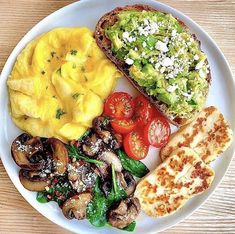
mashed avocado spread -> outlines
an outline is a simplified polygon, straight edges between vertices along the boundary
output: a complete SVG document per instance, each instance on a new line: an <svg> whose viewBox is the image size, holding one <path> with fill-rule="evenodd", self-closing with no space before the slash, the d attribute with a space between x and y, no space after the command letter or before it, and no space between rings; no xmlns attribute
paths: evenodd
<svg viewBox="0 0 235 234"><path fill-rule="evenodd" d="M199 43L194 38L172 15L159 12L141 11L143 12L131 10L119 13L117 22L112 26L108 27L105 32L107 37L112 41L112 51L117 58L125 62L129 67L129 74L148 94L165 103L168 107L168 114L176 115L185 118L191 118L193 110L200 110L205 103L206 95L208 91L209 85L206 79L209 69L205 54L201 51Z"/></svg>

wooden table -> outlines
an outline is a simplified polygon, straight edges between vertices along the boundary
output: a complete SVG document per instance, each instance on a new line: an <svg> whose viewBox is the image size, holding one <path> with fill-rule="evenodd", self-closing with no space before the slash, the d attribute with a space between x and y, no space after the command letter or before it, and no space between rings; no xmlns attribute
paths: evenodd
<svg viewBox="0 0 235 234"><path fill-rule="evenodd" d="M235 157L229 169L229 170L218 188L208 201L190 217L163 233L235 233ZM197 1L193 0L179 1L162 1L183 12L189 16L203 27L215 40L226 56L231 66L234 75L235 72L235 0L206 0ZM7 58L17 43L27 31L43 18L54 11L75 1L65 0L0 0L0 71L1 71ZM19 233L58 233L71 233L54 224L41 215L26 202L15 188L9 178L0 160L0 234Z"/></svg>

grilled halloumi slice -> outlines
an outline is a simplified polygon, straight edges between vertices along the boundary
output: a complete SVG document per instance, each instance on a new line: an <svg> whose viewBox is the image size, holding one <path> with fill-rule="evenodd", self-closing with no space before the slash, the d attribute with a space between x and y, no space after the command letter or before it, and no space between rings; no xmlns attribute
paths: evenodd
<svg viewBox="0 0 235 234"><path fill-rule="evenodd" d="M181 147L173 152L168 158L153 171L141 180L138 184L134 195L139 199L142 208L147 215L157 217L166 216L172 214L180 208L193 196L199 194L209 188L214 178L214 171L207 165L200 158L192 149L185 147Z"/></svg>
<svg viewBox="0 0 235 234"><path fill-rule="evenodd" d="M214 106L211 106L204 109L193 122L181 128L177 133L173 134L169 141L167 145L161 149L160 155L163 162L171 153L171 152L180 147L184 146L192 148L202 159L205 163L209 163L217 158L217 156L223 152L228 148L232 141L233 137L233 133L227 122L224 118L221 112Z"/></svg>

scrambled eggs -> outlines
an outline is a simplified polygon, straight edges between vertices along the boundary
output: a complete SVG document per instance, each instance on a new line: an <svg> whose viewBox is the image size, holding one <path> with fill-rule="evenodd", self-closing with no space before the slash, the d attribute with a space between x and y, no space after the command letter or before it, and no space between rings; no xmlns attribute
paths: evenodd
<svg viewBox="0 0 235 234"><path fill-rule="evenodd" d="M42 35L28 44L18 57L16 62L7 82L9 91L11 115L13 120L17 126L35 136L36 135L47 137L53 136L65 141L79 138L91 125L94 118L102 114L104 101L111 92L115 85L119 74L114 65L109 61L97 46L90 30L86 28L58 28Z"/></svg>

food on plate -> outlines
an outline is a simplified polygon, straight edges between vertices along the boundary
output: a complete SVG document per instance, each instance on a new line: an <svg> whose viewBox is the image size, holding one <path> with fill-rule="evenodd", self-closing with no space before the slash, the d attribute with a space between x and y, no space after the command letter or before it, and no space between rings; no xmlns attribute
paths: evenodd
<svg viewBox="0 0 235 234"><path fill-rule="evenodd" d="M169 14L161 12L146 5L134 5L117 8L103 16L96 25L95 36L97 43L107 56L142 94L146 96L174 125L183 125L193 120L204 106L208 93L211 79L209 67L206 55L200 48L200 41L190 32L185 24L178 19Z"/></svg>
<svg viewBox="0 0 235 234"><path fill-rule="evenodd" d="M92 198L92 194L89 192L84 192L74 196L65 201L64 205L63 203L62 211L64 215L67 219L71 219L75 218L79 220L84 219L86 216L86 212L87 206L91 200Z"/></svg>
<svg viewBox="0 0 235 234"><path fill-rule="evenodd" d="M205 164L197 153L193 149L185 147L174 150L167 159L154 170L141 180L138 184L134 195L139 199L141 207L147 215L155 217L160 217L172 214L182 207L189 199L195 195L199 194L209 188L214 178L214 171L209 166Z"/></svg>
<svg viewBox="0 0 235 234"><path fill-rule="evenodd" d="M135 220L138 215L140 211L140 204L138 199L137 198L133 198L131 197L121 201L117 206L110 211L108 215L109 223L113 226L119 228L124 228Z"/></svg>
<svg viewBox="0 0 235 234"><path fill-rule="evenodd" d="M160 148L166 144L167 144L168 141L170 136L171 131L170 126L167 120L163 117L158 117L153 119L146 125L146 126L144 130L144 138L147 142L149 144L157 148Z"/></svg>
<svg viewBox="0 0 235 234"><path fill-rule="evenodd" d="M128 156L136 160L140 160L144 159L147 155L149 150L149 145L145 143L144 137L142 135L140 131L138 131L134 130L125 136L124 141L124 148Z"/></svg>
<svg viewBox="0 0 235 234"><path fill-rule="evenodd" d="M112 128L113 128L115 132L122 134L126 134L131 132L132 131L137 127L138 123L138 122L132 119L125 119L121 120L115 119L111 121Z"/></svg>
<svg viewBox="0 0 235 234"><path fill-rule="evenodd" d="M137 122L139 127L142 127L149 123L153 117L154 113L154 109L152 105L150 103L144 96L140 95L141 96L137 96L134 100L134 105L135 109L134 118L136 122Z"/></svg>
<svg viewBox="0 0 235 234"><path fill-rule="evenodd" d="M19 56L7 81L12 119L16 125L27 132L20 135L13 141L11 148L12 157L19 168L19 180L26 189L37 192L36 200L42 203L54 201L58 204L66 218L81 220L86 218L94 227L102 227L108 224L121 230L134 231L136 223L141 207L148 216L161 217L170 215L177 211L192 197L203 192L211 186L215 173L207 164L227 149L232 140L232 131L221 113L213 106L203 109L208 94L211 78L207 57L200 47L200 42L188 29L184 23L169 14L158 11L146 5L134 5L117 8L103 16L96 25L95 38L88 28L57 28L40 36L29 43ZM117 67L142 94L134 98L126 92L117 92L111 93L120 74ZM147 156L150 146L161 148L160 155L164 161L151 172L141 160ZM178 132L171 135L171 129L168 120L181 127ZM138 184L135 177L142 178Z"/></svg>
<svg viewBox="0 0 235 234"><path fill-rule="evenodd" d="M22 134L15 139L12 144L12 155L17 165L21 167L19 174L20 181L25 188L29 190L38 192L37 196L37 200L42 203L53 201L57 202L66 218L79 220L87 218L93 226L101 227L108 223L114 227L125 230L134 230L136 224L135 221L140 211L140 204L138 198L134 197L137 182L134 177L143 177L149 172L148 168L141 162L129 158L121 148L122 144L116 133L113 130L110 121L107 117L100 116L95 118L92 123L92 127L78 140L71 141L70 144L66 144L54 137L50 138L34 137L26 133Z"/></svg>
<svg viewBox="0 0 235 234"><path fill-rule="evenodd" d="M47 177L43 177L40 175L40 171L38 174L37 171L30 171L22 169L21 169L19 173L19 177L20 181L24 187L25 188L31 191L41 191L45 190L45 188L48 184L48 179Z"/></svg>
<svg viewBox="0 0 235 234"><path fill-rule="evenodd" d="M46 33L31 41L23 50L19 55L7 82L9 93L11 115L14 122L17 126L34 136L52 137L53 136L66 142L69 140L78 139L92 124L92 120L103 112L103 102L111 92L115 85L119 73L113 64L107 59L94 40L92 31L87 28L57 28Z"/></svg>
<svg viewBox="0 0 235 234"><path fill-rule="evenodd" d="M133 108L134 104L133 103L132 97L127 93L123 92L115 92L108 97L105 103L104 112L107 116L117 119L127 119L132 117L134 109Z"/></svg>
<svg viewBox="0 0 235 234"><path fill-rule="evenodd" d="M144 96L140 95L136 97L133 102L132 97L128 93L120 92L115 92L109 96L109 97L106 101L104 115L111 117L111 125L116 133L122 134L124 140L123 142L125 150L128 156L136 160L140 160L145 158L148 153L149 145L159 148L165 145L168 141L171 132L169 123L165 117L160 114ZM128 115L123 115L120 119L121 113L125 113L124 109ZM125 103L125 108L123 104L123 103Z"/></svg>
<svg viewBox="0 0 235 234"><path fill-rule="evenodd" d="M145 164L140 161L136 160L133 159L127 156L125 152L119 149L118 151L117 149L117 153L120 159L122 165L124 169L128 171L133 175L139 178L141 178L146 175L149 171L149 170L145 165Z"/></svg>
<svg viewBox="0 0 235 234"><path fill-rule="evenodd" d="M214 106L210 106L202 110L196 119L191 123L179 129L179 131L172 135L167 145L161 149L160 155L163 161L171 154L171 152L180 147L184 146L192 148L201 158L205 163L209 163L217 158L217 156L223 152L228 148L232 141L233 137L233 133L228 123L225 119L222 113Z"/></svg>

